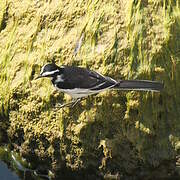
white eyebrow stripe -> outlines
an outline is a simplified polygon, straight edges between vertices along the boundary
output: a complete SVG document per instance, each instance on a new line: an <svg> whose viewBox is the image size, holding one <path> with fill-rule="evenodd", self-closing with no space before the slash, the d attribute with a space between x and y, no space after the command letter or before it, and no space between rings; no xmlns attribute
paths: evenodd
<svg viewBox="0 0 180 180"><path fill-rule="evenodd" d="M59 72L59 70L53 70L55 71L46 72L42 73L42 76L46 76L51 75L57 72Z"/></svg>

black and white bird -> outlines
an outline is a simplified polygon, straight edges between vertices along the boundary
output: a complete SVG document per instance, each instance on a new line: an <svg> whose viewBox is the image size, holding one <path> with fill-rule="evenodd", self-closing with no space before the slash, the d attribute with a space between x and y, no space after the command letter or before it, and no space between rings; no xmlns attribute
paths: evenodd
<svg viewBox="0 0 180 180"><path fill-rule="evenodd" d="M56 89L62 92L66 93L72 97L72 102L61 105L61 107L68 106L72 105L73 106L81 100L81 99L90 95L99 93L108 89L115 90L130 90L151 91L160 91L163 89L163 85L161 82L144 80L123 80L117 81L109 77L101 75L100 73L84 68L72 66L62 66L60 67L53 63L49 63L49 64L44 65L41 70L40 74L36 79L44 77L50 77L52 82L52 83Z"/></svg>

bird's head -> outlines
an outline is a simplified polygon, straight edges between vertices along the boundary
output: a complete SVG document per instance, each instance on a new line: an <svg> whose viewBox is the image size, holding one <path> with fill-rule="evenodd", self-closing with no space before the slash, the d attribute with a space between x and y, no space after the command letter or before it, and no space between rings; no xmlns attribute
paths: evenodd
<svg viewBox="0 0 180 180"><path fill-rule="evenodd" d="M44 77L54 77L56 73L60 72L59 71L59 67L55 64L53 63L49 63L49 64L44 65L41 69L40 75L35 79L38 79Z"/></svg>

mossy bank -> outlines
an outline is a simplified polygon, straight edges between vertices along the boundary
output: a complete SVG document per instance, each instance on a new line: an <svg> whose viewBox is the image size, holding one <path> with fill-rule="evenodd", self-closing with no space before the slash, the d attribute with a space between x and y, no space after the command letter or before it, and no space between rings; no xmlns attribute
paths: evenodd
<svg viewBox="0 0 180 180"><path fill-rule="evenodd" d="M130 177L138 178L145 177L150 179L154 177L171 177L178 174L178 158L180 154L180 2L173 0L123 0L119 1L99 0L90 1L76 0L60 1L54 0L44 1L26 0L22 1L14 0L0 0L0 140L1 144L9 142L11 148L15 150L32 164L32 167L41 170L48 169L52 171L55 178L64 172L78 173L87 178L91 175L97 178L103 177L107 178ZM108 91L99 95L90 97L74 108L59 109L54 107L56 103L62 103L69 100L69 97L54 90L48 78L37 81L33 79L39 74L41 66L53 60L58 64L75 65L89 68L116 79L145 79L156 80L164 82L164 89L161 93L141 92L130 92ZM78 43L78 51L73 52Z"/></svg>

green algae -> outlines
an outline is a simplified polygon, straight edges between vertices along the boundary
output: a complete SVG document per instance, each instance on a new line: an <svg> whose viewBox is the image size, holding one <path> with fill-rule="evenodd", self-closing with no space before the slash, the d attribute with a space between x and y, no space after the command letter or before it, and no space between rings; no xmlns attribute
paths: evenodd
<svg viewBox="0 0 180 180"><path fill-rule="evenodd" d="M173 174L175 167L175 158L179 153L179 138L180 126L179 122L180 112L180 82L180 17L179 2L171 0L147 1L135 0L127 1L80 1L74 0L65 2L61 1L32 1L26 0L22 2L8 0L0 2L0 59L0 129L2 129L0 136L0 142L4 142L5 137L20 154L33 164L34 168L51 169L56 174L65 167L78 172L88 169L98 173L107 173L114 174L119 173L123 176L141 176L149 177L163 170L165 176ZM64 64L81 66L93 69L116 79L149 79L163 81L165 88L162 93L140 92L104 92L99 95L90 97L73 109L64 108L64 110L55 108L55 103L62 103L69 100L68 96L56 92L47 78L36 82L34 79L39 73L41 66L53 60L59 65ZM75 57L74 50L80 38L82 42Z"/></svg>

